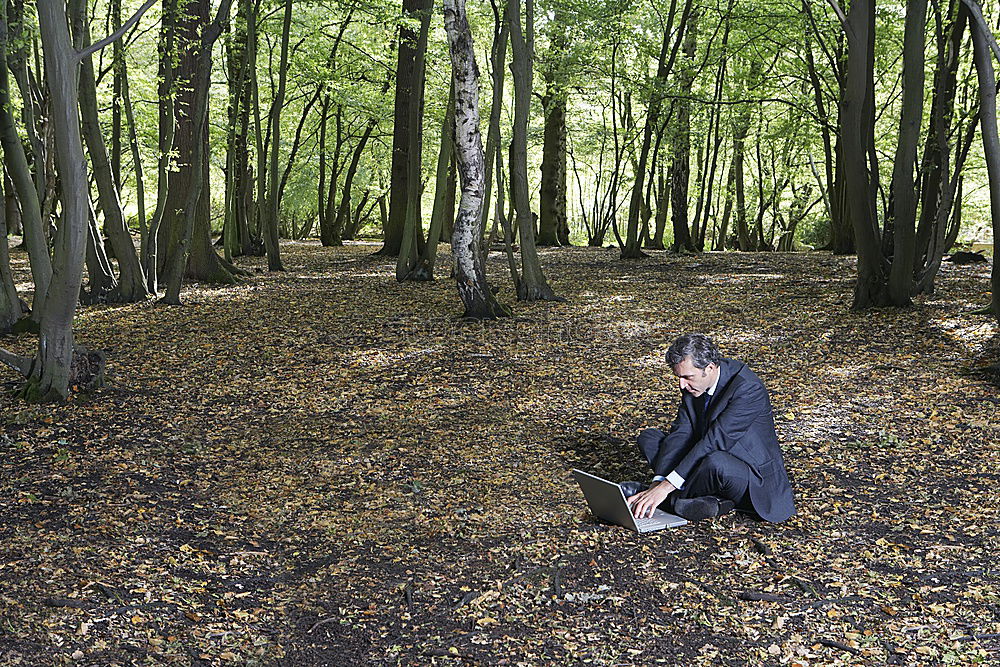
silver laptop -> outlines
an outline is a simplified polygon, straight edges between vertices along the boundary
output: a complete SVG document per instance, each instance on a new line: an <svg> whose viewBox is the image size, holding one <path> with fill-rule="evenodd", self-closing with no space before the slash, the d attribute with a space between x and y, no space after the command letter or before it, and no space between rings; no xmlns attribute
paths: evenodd
<svg viewBox="0 0 1000 667"><path fill-rule="evenodd" d="M689 522L682 517L656 509L650 518L635 518L619 485L578 469L573 469L573 475L580 486L592 513L602 520L629 528L640 533L650 532L684 525Z"/></svg>

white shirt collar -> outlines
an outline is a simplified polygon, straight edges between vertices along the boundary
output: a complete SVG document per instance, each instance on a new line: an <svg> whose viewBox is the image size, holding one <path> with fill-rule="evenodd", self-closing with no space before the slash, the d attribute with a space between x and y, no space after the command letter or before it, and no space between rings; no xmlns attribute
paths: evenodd
<svg viewBox="0 0 1000 667"><path fill-rule="evenodd" d="M713 397L717 389L718 384L721 377L721 369L720 372L716 379L715 383L707 391L708 395Z"/></svg>

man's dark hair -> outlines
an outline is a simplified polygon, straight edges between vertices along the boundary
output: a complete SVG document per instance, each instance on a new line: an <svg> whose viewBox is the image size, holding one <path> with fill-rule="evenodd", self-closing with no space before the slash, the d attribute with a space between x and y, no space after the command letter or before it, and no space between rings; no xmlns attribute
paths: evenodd
<svg viewBox="0 0 1000 667"><path fill-rule="evenodd" d="M667 361L672 366L682 363L686 358L690 358L692 364L697 368L703 370L710 364L719 364L722 358L720 351L713 341L706 335L699 333L681 335L672 344L666 352Z"/></svg>

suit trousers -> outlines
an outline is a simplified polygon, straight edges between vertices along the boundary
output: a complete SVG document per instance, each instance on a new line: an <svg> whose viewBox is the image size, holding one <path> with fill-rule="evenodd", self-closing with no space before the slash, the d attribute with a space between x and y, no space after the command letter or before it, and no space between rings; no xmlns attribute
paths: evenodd
<svg viewBox="0 0 1000 667"><path fill-rule="evenodd" d="M727 452L719 450L709 453L698 462L691 474L685 481L682 489L672 494L676 498L691 498L709 495L733 501L739 509L753 511L749 495L749 485L752 472L749 466L743 461ZM661 455L661 449L666 443L666 435L661 429L649 428L641 432L637 442L639 449L650 465ZM686 445L669 452L664 452L665 473L672 472L687 452Z"/></svg>

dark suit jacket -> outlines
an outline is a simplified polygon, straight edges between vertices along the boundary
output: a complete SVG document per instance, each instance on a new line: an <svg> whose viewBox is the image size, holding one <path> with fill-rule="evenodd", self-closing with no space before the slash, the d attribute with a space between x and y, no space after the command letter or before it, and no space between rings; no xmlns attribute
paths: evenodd
<svg viewBox="0 0 1000 667"><path fill-rule="evenodd" d="M706 414L707 429L703 438L697 425L697 416L694 398L684 391L678 414L660 450L665 455L679 447L687 447L688 451L676 466L676 473L688 480L702 457L716 450L723 450L745 462L751 470L749 493L755 511L764 519L774 522L784 521L795 513L793 495L775 430L771 404L763 383L744 363L724 358L720 364L720 378ZM668 463L659 459L653 462L655 474L668 475L672 470L662 470Z"/></svg>

